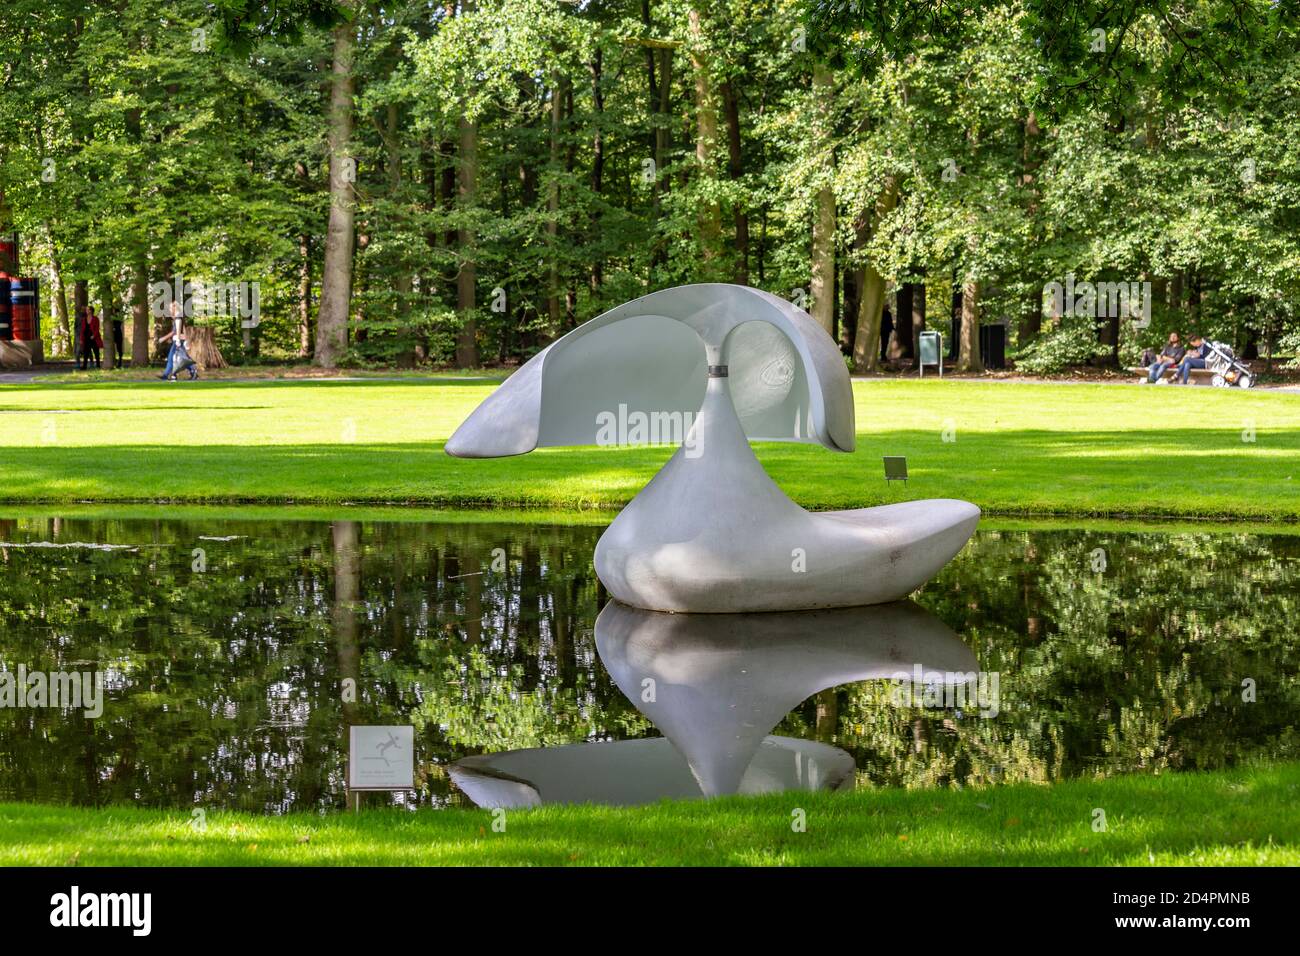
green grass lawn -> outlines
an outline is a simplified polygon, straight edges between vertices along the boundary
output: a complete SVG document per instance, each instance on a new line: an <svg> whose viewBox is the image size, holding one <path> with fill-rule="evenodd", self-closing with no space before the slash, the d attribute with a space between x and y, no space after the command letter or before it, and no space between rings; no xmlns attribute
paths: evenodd
<svg viewBox="0 0 1300 956"><path fill-rule="evenodd" d="M411 380L47 384L0 386L0 499L6 502L149 501L308 503L405 503L583 508L617 507L631 498L670 454L666 447L546 449L522 457L488 461L453 460L442 452L443 441L495 385L491 381ZM1300 509L1300 394L1177 387L881 380L855 383L859 447L855 454L837 454L812 445L764 444L757 451L767 470L795 500L812 509L854 507L918 497L961 497L997 514L1176 515L1195 517L1296 518ZM879 457L887 453L908 455L912 481L886 486Z"/></svg>
<svg viewBox="0 0 1300 956"><path fill-rule="evenodd" d="M1215 773L1144 775L1067 782L1050 787L1023 785L974 790L862 790L845 794L797 794L661 804L631 809L576 807L507 811L504 832L494 832L489 810L364 811L360 814L266 816L210 812L203 833L194 828L190 813L119 808L87 809L0 803L0 865L523 865L1300 865L1300 763L1285 764ZM806 813L806 833L791 828L796 807ZM1092 828L1097 809L1105 811L1105 832Z"/></svg>

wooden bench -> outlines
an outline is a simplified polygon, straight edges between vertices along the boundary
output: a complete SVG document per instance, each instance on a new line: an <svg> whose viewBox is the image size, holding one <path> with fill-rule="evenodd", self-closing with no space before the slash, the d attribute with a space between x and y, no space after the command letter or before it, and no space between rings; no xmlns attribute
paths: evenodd
<svg viewBox="0 0 1300 956"><path fill-rule="evenodd" d="M1189 383L1197 385L1211 385L1215 373L1208 369L1202 368L1198 369L1194 368L1190 370ZM1150 371L1144 367L1132 367L1128 370L1142 380L1148 380ZM1163 378L1171 382L1176 381L1179 367L1175 365L1165 371ZM1248 367L1250 363L1242 363Z"/></svg>

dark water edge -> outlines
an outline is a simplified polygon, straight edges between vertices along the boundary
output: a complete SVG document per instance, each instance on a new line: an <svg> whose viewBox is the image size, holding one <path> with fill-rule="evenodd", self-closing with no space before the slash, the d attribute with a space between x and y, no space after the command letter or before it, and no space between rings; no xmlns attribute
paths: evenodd
<svg viewBox="0 0 1300 956"><path fill-rule="evenodd" d="M463 804L444 768L459 756L517 748L657 735L657 731L611 680L596 652L592 625L607 597L590 564L602 518L482 513L388 516L368 509L360 520L322 520L324 509L208 513L189 507L111 517L101 508L40 512L0 509L0 531L0 668L72 672L98 669L105 677L103 716L45 708L0 707L0 800L283 811L342 807L347 726L353 723L415 724L418 791L402 802L419 805ZM900 706L882 680L853 683L816 694L791 711L773 732L832 743L853 754L861 786L945 786L1227 767L1245 760L1296 757L1300 651L1293 637L1300 604L1300 539L1291 528L1064 526L992 521L916 599L972 649L982 672L998 675L998 715L985 718L967 708ZM19 547L43 544L123 547Z"/></svg>

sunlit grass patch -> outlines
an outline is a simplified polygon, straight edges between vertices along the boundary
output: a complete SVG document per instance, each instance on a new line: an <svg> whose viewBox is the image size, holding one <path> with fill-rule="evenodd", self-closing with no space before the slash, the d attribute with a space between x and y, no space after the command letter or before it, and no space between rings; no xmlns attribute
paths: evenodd
<svg viewBox="0 0 1300 956"><path fill-rule="evenodd" d="M804 793L658 804L626 809L586 806L506 811L504 832L495 831L489 810L464 809L260 816L219 811L205 812L199 827L192 812L115 807L96 809L0 803L0 864L59 866L119 865L1059 865L1300 865L1300 817L1293 808L1300 791L1300 762L1208 773L1175 773L963 790L861 790L851 793ZM795 810L802 811L806 830L792 827Z"/></svg>
<svg viewBox="0 0 1300 956"><path fill-rule="evenodd" d="M528 455L496 460L452 460L441 446L496 383L413 377L389 380L222 381L0 386L0 446L5 478L0 501L391 504L613 510L632 498L672 454L670 447L542 449ZM851 508L924 497L959 497L1003 515L1173 515L1194 518L1300 518L1300 395L1201 388L1145 390L1138 387L957 381L855 382L858 449L847 455L808 445L758 443L755 451L770 474L794 500L811 509ZM907 455L911 480L905 485L883 481L883 455Z"/></svg>

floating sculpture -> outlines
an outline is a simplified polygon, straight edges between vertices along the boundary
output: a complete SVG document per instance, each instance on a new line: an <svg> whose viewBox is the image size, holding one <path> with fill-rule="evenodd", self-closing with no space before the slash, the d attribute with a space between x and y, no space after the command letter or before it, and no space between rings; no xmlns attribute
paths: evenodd
<svg viewBox="0 0 1300 956"><path fill-rule="evenodd" d="M612 595L629 605L664 611L718 613L848 607L902 599L926 582L958 552L976 528L980 509L962 500L934 499L846 511L809 513L791 501L765 473L747 442L765 440L819 443L834 451L852 452L855 440L853 397L844 361L832 338L801 309L760 290L724 283L669 288L631 301L581 325L534 356L482 403L446 443L447 453L477 459L522 454L539 447L592 444L681 443L672 458L607 528L596 549L595 570Z"/></svg>

